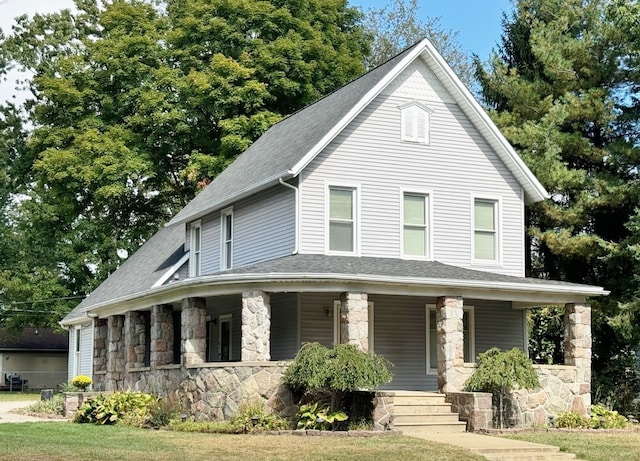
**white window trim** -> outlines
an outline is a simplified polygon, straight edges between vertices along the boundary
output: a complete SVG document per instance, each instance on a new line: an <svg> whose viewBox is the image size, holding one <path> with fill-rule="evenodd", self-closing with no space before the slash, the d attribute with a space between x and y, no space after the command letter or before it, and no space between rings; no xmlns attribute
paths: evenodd
<svg viewBox="0 0 640 461"><path fill-rule="evenodd" d="M436 311L436 304L426 304L425 306L426 356L426 375L437 375L437 364L436 362L435 367L431 368L430 359L431 352L430 347L430 311ZM468 312L469 318L469 336L468 340L470 345L470 356L475 359L475 310L473 305L463 305L463 311ZM436 343L437 345L437 338Z"/></svg>
<svg viewBox="0 0 640 461"><path fill-rule="evenodd" d="M374 332L375 334L374 325L374 319L375 321L374 311L375 307L373 302L369 300L368 305L368 344L369 352L372 353L374 352Z"/></svg>
<svg viewBox="0 0 640 461"><path fill-rule="evenodd" d="M361 187L360 183L333 181L325 181L324 226L325 224L325 254L332 255L341 255L360 256L360 240L361 218ZM354 247L352 252L334 251L330 250L330 188L343 189L352 189L354 193L354 237Z"/></svg>
<svg viewBox="0 0 640 461"><path fill-rule="evenodd" d="M471 236L470 241L471 245L471 264L475 266L496 267L501 267L503 264L503 251L502 247L503 231L503 217L502 196L484 194L482 195L472 195L470 204L471 216ZM496 260L475 259L475 204L476 200L492 201L495 202L496 210Z"/></svg>
<svg viewBox="0 0 640 461"><path fill-rule="evenodd" d="M418 260L433 260L433 191L429 189L411 188L401 188L399 200L400 200L400 256L403 259ZM413 255L406 255L404 249L404 198L405 194L410 195L420 195L425 196L426 200L425 199L426 212L425 217L426 221L426 240L427 250L425 256Z"/></svg>
<svg viewBox="0 0 640 461"><path fill-rule="evenodd" d="M222 361L222 322L229 322L229 345L228 343L229 351L229 361L233 361L232 344L233 346L233 318L232 314L224 314L219 316L218 321L218 357L219 361Z"/></svg>
<svg viewBox="0 0 640 461"><path fill-rule="evenodd" d="M81 326L77 326L74 328L73 343L74 358L73 375L74 377L81 373L80 365L82 350L82 343Z"/></svg>
<svg viewBox="0 0 640 461"><path fill-rule="evenodd" d="M200 219L196 221L190 223L189 236L190 234L189 251L190 255L189 260L189 277L196 277L201 274L202 260L202 224ZM199 249L200 247L198 262L196 267L196 259L194 256L195 241L196 235L195 229L199 229L199 234L200 240Z"/></svg>
<svg viewBox="0 0 640 461"><path fill-rule="evenodd" d="M340 327L341 305L341 300L334 300L333 313L333 346L340 344Z"/></svg>
<svg viewBox="0 0 640 461"><path fill-rule="evenodd" d="M222 210L220 214L220 269L223 271L233 268L233 255L234 245L235 223L233 207L229 207ZM229 254L227 253L226 240L226 219L229 215L231 218L231 237ZM227 268L227 257L229 261L229 264Z"/></svg>
<svg viewBox="0 0 640 461"><path fill-rule="evenodd" d="M431 115L434 111L424 104L416 100L412 100L397 107L401 110L401 141L427 145L430 145ZM417 136L408 136L405 127L405 119L408 110L418 110L423 112L425 116L424 119L425 127L425 138L420 140Z"/></svg>

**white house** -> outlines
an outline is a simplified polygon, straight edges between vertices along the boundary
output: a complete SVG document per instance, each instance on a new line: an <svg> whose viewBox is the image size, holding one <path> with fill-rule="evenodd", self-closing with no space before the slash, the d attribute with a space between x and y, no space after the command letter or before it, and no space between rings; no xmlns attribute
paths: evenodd
<svg viewBox="0 0 640 461"><path fill-rule="evenodd" d="M601 287L525 278L525 205L546 199L546 191L431 44L426 39L340 89L273 126L61 322L71 331L70 371L92 375L97 389L134 388L179 395L194 412L220 417L233 411L240 398L259 393L278 409L287 405L285 394L277 389L279 375L303 342L349 342L383 355L395 365L389 389L457 392L472 371L476 355L493 347L527 349L526 309L549 304L565 304L567 326L566 363L562 373L542 368L539 373L562 380L564 408L584 411L590 405L590 310L586 298L607 294Z"/></svg>

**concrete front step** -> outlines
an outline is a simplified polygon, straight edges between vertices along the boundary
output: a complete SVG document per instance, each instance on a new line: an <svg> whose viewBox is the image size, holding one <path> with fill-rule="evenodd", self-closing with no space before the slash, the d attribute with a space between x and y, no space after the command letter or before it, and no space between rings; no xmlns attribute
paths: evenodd
<svg viewBox="0 0 640 461"><path fill-rule="evenodd" d="M437 393L429 392L407 391L394 391L394 405L400 405L404 406L411 405L448 405L445 401L445 395Z"/></svg>
<svg viewBox="0 0 640 461"><path fill-rule="evenodd" d="M451 404L447 403L437 404L407 404L403 403L399 404L396 402L394 402L395 414L399 414L406 415L411 414L418 415L422 414L445 413L452 413L452 409Z"/></svg>
<svg viewBox="0 0 640 461"><path fill-rule="evenodd" d="M398 413L397 406L396 408L394 422L396 426L407 423L426 423L424 422L433 423L459 423L459 418L458 414L449 412L449 413L438 412L432 413L423 412L415 414L408 414Z"/></svg>
<svg viewBox="0 0 640 461"><path fill-rule="evenodd" d="M406 435L422 434L426 432L435 434L440 433L462 433L466 431L466 423L458 421L448 422L430 422L408 423L398 423L394 421L394 429L401 432Z"/></svg>

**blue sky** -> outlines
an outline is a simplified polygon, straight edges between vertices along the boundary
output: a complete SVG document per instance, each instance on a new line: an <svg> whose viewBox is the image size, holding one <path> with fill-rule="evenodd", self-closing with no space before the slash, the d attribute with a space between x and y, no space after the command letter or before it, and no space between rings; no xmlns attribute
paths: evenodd
<svg viewBox="0 0 640 461"><path fill-rule="evenodd" d="M487 60L490 56L492 49L496 47L500 39L502 13L512 11L512 5L510 0L418 0L419 8L417 18L432 17L439 17L441 24L445 30L450 30L458 33L457 39L464 51L477 54L483 60ZM385 6L391 0L350 0L350 4L367 9L371 7L380 8Z"/></svg>
<svg viewBox="0 0 640 461"><path fill-rule="evenodd" d="M469 52L476 53L483 60L488 59L491 51L499 41L501 31L500 27L502 12L511 10L511 0L418 0L419 8L418 17L439 17L444 28L458 33L458 40L464 50ZM74 5L72 0L0 0L0 28L7 31L14 17L24 13L32 14L36 11L45 12L53 11ZM372 7L381 8L391 0L350 0L350 4L367 9Z"/></svg>

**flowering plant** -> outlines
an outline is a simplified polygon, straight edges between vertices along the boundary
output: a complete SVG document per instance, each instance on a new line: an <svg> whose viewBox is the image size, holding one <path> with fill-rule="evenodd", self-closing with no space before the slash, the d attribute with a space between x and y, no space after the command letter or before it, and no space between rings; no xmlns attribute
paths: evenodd
<svg viewBox="0 0 640 461"><path fill-rule="evenodd" d="M88 387L92 384L92 380L89 376L83 375L77 375L72 379L71 383L74 387L78 388L82 391L86 391Z"/></svg>

